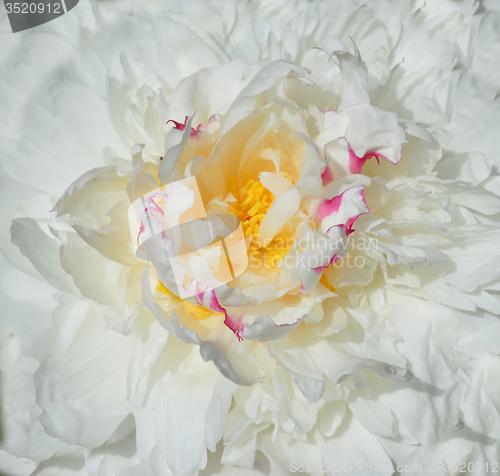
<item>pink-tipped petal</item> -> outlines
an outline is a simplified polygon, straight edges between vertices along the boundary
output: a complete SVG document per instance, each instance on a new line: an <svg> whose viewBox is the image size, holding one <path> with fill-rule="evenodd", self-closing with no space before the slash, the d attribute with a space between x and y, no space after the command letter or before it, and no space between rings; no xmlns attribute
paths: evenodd
<svg viewBox="0 0 500 476"><path fill-rule="evenodd" d="M327 166L321 175L323 187L334 181L334 177L332 172L329 166L327 164Z"/></svg>
<svg viewBox="0 0 500 476"><path fill-rule="evenodd" d="M212 287L208 287L208 288L201 292L195 295L195 299L198 304L206 307L210 309L215 312L223 313L225 317L224 324L235 333L237 337L241 340L240 333L241 332L243 315L241 315L236 318L230 315L224 307L220 303L216 295L215 291Z"/></svg>
<svg viewBox="0 0 500 476"><path fill-rule="evenodd" d="M369 213L370 211L366 203L364 196L364 187L360 185L347 189L341 194L330 199L324 200L319 206L316 213L317 218L321 223L320 228L325 234L332 226L343 225L346 229L348 235L353 231L353 225L360 215Z"/></svg>

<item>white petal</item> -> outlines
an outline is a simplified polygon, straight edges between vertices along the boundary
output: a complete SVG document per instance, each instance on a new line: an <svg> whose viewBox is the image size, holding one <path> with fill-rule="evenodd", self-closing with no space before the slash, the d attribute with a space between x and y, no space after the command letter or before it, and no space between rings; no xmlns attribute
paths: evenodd
<svg viewBox="0 0 500 476"><path fill-rule="evenodd" d="M287 189L280 196L275 199L261 224L259 230L259 241L264 244L272 239L281 229L295 214L299 209L301 197L297 187L294 186Z"/></svg>
<svg viewBox="0 0 500 476"><path fill-rule="evenodd" d="M225 115L223 122L221 126L220 137L222 137L239 122L249 116L255 109L256 101L253 97L271 88L281 80L289 75L293 75L296 77L303 77L311 72L306 69L285 61L275 61L262 68L257 74L240 93Z"/></svg>
<svg viewBox="0 0 500 476"><path fill-rule="evenodd" d="M98 447L107 440L126 416L129 410L129 406L126 401L126 376L129 356L132 350L133 341L112 331L104 331L102 316L95 306L70 298L66 298L53 316L53 326L45 354L35 375L35 383L37 390L37 403L44 412L41 420L48 434L56 437L70 444L77 444L90 448Z"/></svg>
<svg viewBox="0 0 500 476"><path fill-rule="evenodd" d="M329 55L334 55L339 62L343 79L343 84L342 101L340 105L340 110L354 104L369 104L370 100L368 92L368 74L366 64L360 59L359 52L357 57L350 54L346 46L339 40L330 36L326 36L322 42L323 47Z"/></svg>
<svg viewBox="0 0 500 476"><path fill-rule="evenodd" d="M399 124L396 114L378 109L378 108L368 105L353 105L348 109L349 121L348 129L345 137L357 157L362 158L369 153L385 158L394 164L398 163L401 159L401 145L406 142L404 130Z"/></svg>
<svg viewBox="0 0 500 476"><path fill-rule="evenodd" d="M288 189L294 185L291 181L284 177L275 173L269 172L260 172L259 177L261 182L274 196L278 197L284 193Z"/></svg>
<svg viewBox="0 0 500 476"><path fill-rule="evenodd" d="M28 218L14 220L11 229L13 243L19 247L24 256L29 259L40 274L51 284L55 287L65 292L75 294L75 287L70 278L59 266L59 247L56 241L49 238L42 230L35 220Z"/></svg>
<svg viewBox="0 0 500 476"><path fill-rule="evenodd" d="M168 132L165 138L165 154L163 159L160 164L159 173L159 180L164 185L172 182L172 174L179 158L191 134L191 125L194 118L194 113L192 112L190 117L187 119L184 130L180 131L174 128Z"/></svg>

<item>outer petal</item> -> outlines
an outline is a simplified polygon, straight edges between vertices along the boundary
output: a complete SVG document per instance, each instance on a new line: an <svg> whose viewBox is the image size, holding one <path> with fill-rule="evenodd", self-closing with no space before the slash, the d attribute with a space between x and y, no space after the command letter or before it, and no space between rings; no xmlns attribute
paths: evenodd
<svg viewBox="0 0 500 476"><path fill-rule="evenodd" d="M405 359L395 350L394 341L400 338L391 327L381 318L369 320L366 312L356 311L350 311L357 321L352 322L352 327L337 336L327 339L316 336L310 325L301 327L300 332L296 332L279 341L268 342L267 347L272 356L276 357L281 364L301 389L310 402L317 401L321 394L306 392L317 386L309 387L308 379L322 381L324 373L332 383L340 383L350 375L364 368L369 368L385 377L391 377L400 380L408 380L408 374ZM352 337L364 332L369 333L370 339L366 338L358 344L350 343ZM383 351L378 344L381 329L386 330L385 337L387 343Z"/></svg>
<svg viewBox="0 0 500 476"><path fill-rule="evenodd" d="M249 83L240 93L225 115L223 122L221 126L220 137L221 138L240 121L251 115L255 108L257 101L253 97L275 86L277 83L291 74L297 77L302 78L311 72L307 69L285 61L276 61L261 69Z"/></svg>
<svg viewBox="0 0 500 476"><path fill-rule="evenodd" d="M166 464L175 476L191 475L204 468L207 461L207 446L212 452L221 437L226 414L236 385L221 375L217 369L203 361L194 347L170 338L167 347L143 383L138 395L132 402L137 431L137 439L139 458L143 461L148 461L158 444L159 455L153 455L152 464L156 471ZM177 358L181 353L184 358L179 372Z"/></svg>
<svg viewBox="0 0 500 476"><path fill-rule="evenodd" d="M356 104L369 104L370 100L368 92L368 74L366 65L362 60L356 47L356 56L352 55L344 44L339 40L331 36L328 36L323 39L322 44L323 48L330 56L334 55L338 61L342 72L343 84L342 101L340 105L340 109Z"/></svg>
<svg viewBox="0 0 500 476"><path fill-rule="evenodd" d="M395 164L401 160L401 145L406 142L404 129L399 125L397 115L391 112L383 111L371 105L366 104L364 105L353 105L348 109L349 123L348 129L345 137L356 156L360 158L366 157L370 154L383 157Z"/></svg>
<svg viewBox="0 0 500 476"><path fill-rule="evenodd" d="M104 331L102 317L96 307L80 300L65 298L53 317L53 327L49 337L51 344L46 347L46 353L42 357L40 365L35 374L35 382L37 390L37 403L44 412L41 420L48 434L56 437L70 444L78 444L88 448L94 448L104 444L127 415L129 406L126 401L126 376L129 358L134 341L111 331Z"/></svg>
<svg viewBox="0 0 500 476"><path fill-rule="evenodd" d="M442 306L426 302L417 301L398 308L394 308L387 313L392 322L404 339L404 354L412 363L413 379L404 385L395 381L383 382L378 379L372 383L372 388L390 407L397 417L420 443L438 452L449 463L459 461L461 457L471 451L472 445L465 431L459 432L455 431L461 427L458 407L465 391L465 382L456 372L456 365L453 361L453 351L456 340L457 319L451 311ZM410 395L413 403L410 407L402 402ZM423 418L430 423L424 430L421 424ZM414 319L407 319L408 312Z"/></svg>

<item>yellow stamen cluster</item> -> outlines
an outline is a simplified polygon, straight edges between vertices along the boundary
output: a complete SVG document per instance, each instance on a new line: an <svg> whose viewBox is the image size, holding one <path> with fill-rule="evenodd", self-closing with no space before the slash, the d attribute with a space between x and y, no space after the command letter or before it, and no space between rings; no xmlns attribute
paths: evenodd
<svg viewBox="0 0 500 476"><path fill-rule="evenodd" d="M259 228L262 221L274 200L274 196L267 190L261 182L256 181L247 173L245 177L246 181L240 193L238 189L235 177L230 177L228 185L231 192L238 201L235 207L230 207L230 213L240 218L244 232L245 238L253 238L258 236Z"/></svg>
<svg viewBox="0 0 500 476"><path fill-rule="evenodd" d="M234 215L240 218L245 237L252 240L248 250L248 254L260 250L264 253L266 262L271 266L277 267L278 263L283 260L284 257L289 250L288 237L285 233L280 233L274 238L272 242L265 246L258 241L260 225L272 204L275 198L273 194L267 190L261 182L253 179L251 175L247 173L245 176L245 183L241 189L238 188L236 177L229 177L228 183L228 187L230 191L237 200L234 206L230 207L229 212Z"/></svg>

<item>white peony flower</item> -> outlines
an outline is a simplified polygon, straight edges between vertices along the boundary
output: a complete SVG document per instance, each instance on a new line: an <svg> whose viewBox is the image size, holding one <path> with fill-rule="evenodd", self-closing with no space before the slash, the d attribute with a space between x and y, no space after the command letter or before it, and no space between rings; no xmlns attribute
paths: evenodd
<svg viewBox="0 0 500 476"><path fill-rule="evenodd" d="M322 1L152 3L141 6L118 2L81 4L64 16L28 32L1 35L1 208L2 396L0 471L10 475L95 475L324 474L487 474L498 466L500 339L500 186L497 163L499 104L500 13L494 2ZM194 258L171 262L172 244L160 226L151 237L146 230L147 211L140 198L147 197L159 224L195 220L194 203L210 215L238 217L244 237L245 260L232 262L230 281L209 273L222 263L222 248L206 248ZM212 242L195 222L189 243L200 250ZM215 228L220 237L229 221L219 220Z"/></svg>

